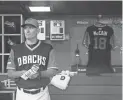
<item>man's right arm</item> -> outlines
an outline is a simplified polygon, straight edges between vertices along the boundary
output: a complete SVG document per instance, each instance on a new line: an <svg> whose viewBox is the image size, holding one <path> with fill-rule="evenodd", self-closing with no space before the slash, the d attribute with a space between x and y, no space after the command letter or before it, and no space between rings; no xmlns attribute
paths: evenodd
<svg viewBox="0 0 123 100"><path fill-rule="evenodd" d="M15 51L11 50L9 58L7 64L7 68L8 72L6 73L8 73L8 77L13 78L17 78L21 76L21 75L27 71L24 70L20 71L16 71L16 67L14 61L14 52Z"/></svg>

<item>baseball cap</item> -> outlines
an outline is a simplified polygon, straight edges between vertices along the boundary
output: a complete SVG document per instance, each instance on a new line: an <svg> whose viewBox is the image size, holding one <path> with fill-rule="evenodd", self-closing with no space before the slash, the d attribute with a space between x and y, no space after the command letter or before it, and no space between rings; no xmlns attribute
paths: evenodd
<svg viewBox="0 0 123 100"><path fill-rule="evenodd" d="M27 25L31 25L35 27L39 27L38 21L37 20L32 18L28 18L28 19L24 21L26 22L22 25L21 26L21 27L25 27Z"/></svg>

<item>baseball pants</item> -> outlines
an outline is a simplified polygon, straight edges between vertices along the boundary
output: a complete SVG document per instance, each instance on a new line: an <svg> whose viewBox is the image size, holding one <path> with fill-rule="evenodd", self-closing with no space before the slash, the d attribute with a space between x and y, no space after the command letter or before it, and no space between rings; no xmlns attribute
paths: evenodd
<svg viewBox="0 0 123 100"><path fill-rule="evenodd" d="M16 100L50 100L50 96L48 88L48 85L45 89L40 91L39 93L35 94L31 94L23 92L23 88L19 88L21 89L17 88L16 96ZM30 90L31 90L31 89L30 88Z"/></svg>

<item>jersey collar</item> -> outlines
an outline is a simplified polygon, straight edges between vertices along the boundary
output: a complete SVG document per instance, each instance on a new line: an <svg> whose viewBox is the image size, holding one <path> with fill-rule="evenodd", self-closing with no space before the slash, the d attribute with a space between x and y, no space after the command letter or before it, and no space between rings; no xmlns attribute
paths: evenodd
<svg viewBox="0 0 123 100"><path fill-rule="evenodd" d="M41 43L41 41L39 41L37 45L32 48L29 46L28 45L25 41L25 43L26 47L30 50L32 51L36 49Z"/></svg>

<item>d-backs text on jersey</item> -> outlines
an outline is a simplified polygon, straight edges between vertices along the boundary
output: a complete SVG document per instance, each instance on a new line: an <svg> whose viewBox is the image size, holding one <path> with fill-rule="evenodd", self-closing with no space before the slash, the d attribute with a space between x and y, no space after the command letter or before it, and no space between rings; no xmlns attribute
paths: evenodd
<svg viewBox="0 0 123 100"><path fill-rule="evenodd" d="M26 56L18 57L17 59L18 63L18 67L19 66L27 64L33 64L38 63L40 65L44 65L45 67L46 61L46 57L39 55L28 55Z"/></svg>

